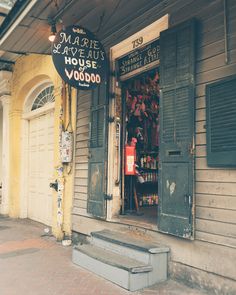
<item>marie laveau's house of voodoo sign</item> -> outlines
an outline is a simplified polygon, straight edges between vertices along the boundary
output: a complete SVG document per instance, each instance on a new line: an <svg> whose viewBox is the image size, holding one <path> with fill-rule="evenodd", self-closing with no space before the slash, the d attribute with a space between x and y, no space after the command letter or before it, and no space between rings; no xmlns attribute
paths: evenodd
<svg viewBox="0 0 236 295"><path fill-rule="evenodd" d="M105 51L99 40L88 30L80 26L70 26L58 32L52 46L52 58L57 71L63 80L70 85L78 89L85 90L93 89L99 85L104 79L106 68L106 60Z"/></svg>

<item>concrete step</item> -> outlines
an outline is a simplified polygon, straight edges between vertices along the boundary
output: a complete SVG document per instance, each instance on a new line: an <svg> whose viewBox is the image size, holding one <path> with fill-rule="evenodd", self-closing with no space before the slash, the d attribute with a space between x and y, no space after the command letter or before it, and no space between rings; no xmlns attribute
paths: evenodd
<svg viewBox="0 0 236 295"><path fill-rule="evenodd" d="M131 258L120 255L111 251L103 249L94 245L88 244L83 245L75 246L73 250L73 254L72 259L74 263L95 273L99 275L128 290L133 291L152 285L149 274L153 271L153 267L149 264L145 264L141 262Z"/></svg>
<svg viewBox="0 0 236 295"><path fill-rule="evenodd" d="M108 250L123 256L140 261L145 264L151 265L153 269L148 275L149 286L150 285L163 281L167 279L167 271L168 267L167 265L169 248L158 243L148 236L144 234L137 233L129 230L119 231L102 230L102 231L95 232L91 233L91 243L106 250Z"/></svg>
<svg viewBox="0 0 236 295"><path fill-rule="evenodd" d="M154 242L150 237L146 236L137 235L128 230L126 231L119 232L107 230L97 232L93 232L91 235L90 244L86 244L75 247L73 251L73 262L92 271L101 276L127 289L132 291L147 287L167 279L167 265L169 248Z"/></svg>
<svg viewBox="0 0 236 295"><path fill-rule="evenodd" d="M91 233L92 238L91 243L102 248L112 251L143 262L144 263L149 263L152 256L152 254L158 254L154 257L160 256L159 257L163 256L167 258L167 253L169 252L169 248L160 244L158 244L148 237L134 234L130 231L119 232L107 230L95 232Z"/></svg>

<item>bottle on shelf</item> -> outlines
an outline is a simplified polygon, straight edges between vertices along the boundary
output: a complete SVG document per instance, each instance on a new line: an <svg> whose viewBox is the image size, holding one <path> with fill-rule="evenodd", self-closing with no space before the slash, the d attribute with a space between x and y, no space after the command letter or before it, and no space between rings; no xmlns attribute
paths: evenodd
<svg viewBox="0 0 236 295"><path fill-rule="evenodd" d="M142 155L140 159L140 165L142 169L144 166L144 159Z"/></svg>
<svg viewBox="0 0 236 295"><path fill-rule="evenodd" d="M142 206L151 206L158 205L158 194L156 193L151 193L149 194L145 193L141 196L139 196L139 205Z"/></svg>

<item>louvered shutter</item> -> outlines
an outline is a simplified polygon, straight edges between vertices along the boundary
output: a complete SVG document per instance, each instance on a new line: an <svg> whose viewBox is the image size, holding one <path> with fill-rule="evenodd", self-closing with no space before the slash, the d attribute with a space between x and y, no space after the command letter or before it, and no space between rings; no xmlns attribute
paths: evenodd
<svg viewBox="0 0 236 295"><path fill-rule="evenodd" d="M236 76L230 76L230 77L214 83L207 85L206 89L207 111L207 162L209 166L216 167L225 167L236 166Z"/></svg>
<svg viewBox="0 0 236 295"><path fill-rule="evenodd" d="M193 157L192 152L194 128L194 77L195 43L195 22L192 20L181 24L178 26L167 30L161 33L160 38L160 69L161 85L160 126L160 152L159 175L159 197L158 220L158 229L163 232L186 238L192 237L192 208L193 186Z"/></svg>
<svg viewBox="0 0 236 295"><path fill-rule="evenodd" d="M106 168L107 146L107 83L103 82L100 86L95 89L92 94L91 117L90 137L89 156L89 166L88 189L88 202L87 211L94 216L102 218L106 218L106 204L105 200L106 184Z"/></svg>

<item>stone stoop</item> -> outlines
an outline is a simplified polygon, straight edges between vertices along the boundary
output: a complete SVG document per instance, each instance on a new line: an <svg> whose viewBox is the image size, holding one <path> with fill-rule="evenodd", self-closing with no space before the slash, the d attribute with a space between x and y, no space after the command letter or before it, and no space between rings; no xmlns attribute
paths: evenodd
<svg viewBox="0 0 236 295"><path fill-rule="evenodd" d="M107 230L91 233L91 237L90 244L76 245L73 250L72 261L77 265L89 270L94 273L130 291L135 291L152 285L167 279L167 257L169 250L169 248L152 242L152 241L139 236L132 235L130 231L119 232Z"/></svg>

